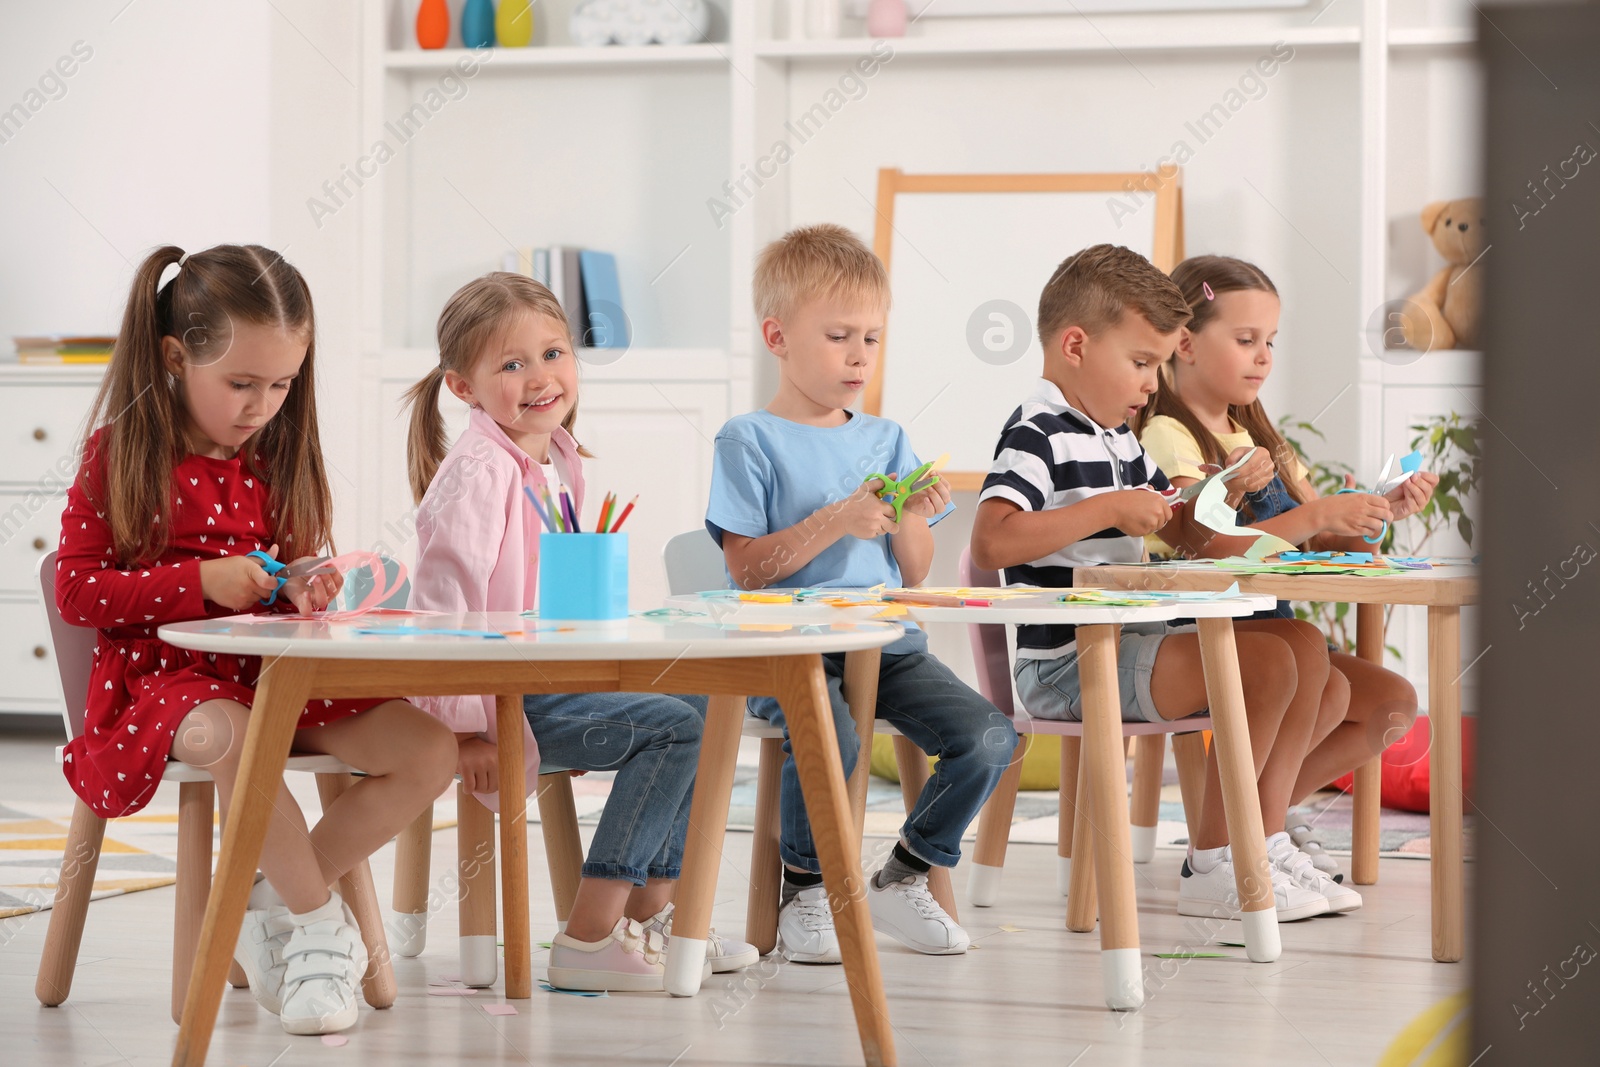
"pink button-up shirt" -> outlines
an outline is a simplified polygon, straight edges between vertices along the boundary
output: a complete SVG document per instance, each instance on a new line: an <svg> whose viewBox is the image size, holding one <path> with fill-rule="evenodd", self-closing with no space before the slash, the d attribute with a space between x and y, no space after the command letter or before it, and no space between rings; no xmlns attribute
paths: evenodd
<svg viewBox="0 0 1600 1067"><path fill-rule="evenodd" d="M472 409L469 424L440 465L417 512L418 548L409 604L416 609L446 612L521 611L536 607L539 523L523 492L524 485L538 493L546 484L539 465L508 438L501 426L479 408ZM474 732L489 742L496 741L496 713L494 696L418 697L411 700L459 733ZM581 511L585 492L581 460L571 435L559 428L551 434L551 451L568 473L574 506ZM537 788L539 758L536 740L523 721L526 768L525 797ZM497 794L478 797L492 810L500 810Z"/></svg>

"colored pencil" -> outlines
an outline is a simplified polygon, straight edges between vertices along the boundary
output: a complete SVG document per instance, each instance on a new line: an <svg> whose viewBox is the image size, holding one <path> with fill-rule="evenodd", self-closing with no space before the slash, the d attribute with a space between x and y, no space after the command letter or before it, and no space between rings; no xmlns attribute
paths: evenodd
<svg viewBox="0 0 1600 1067"><path fill-rule="evenodd" d="M919 593L885 593L882 600L892 603L901 603L928 606L978 606L983 607L992 606L990 601L943 594Z"/></svg>
<svg viewBox="0 0 1600 1067"><path fill-rule="evenodd" d="M569 532L581 532L581 528L567 487L563 484L560 488L560 496L561 504L569 525Z"/></svg>
<svg viewBox="0 0 1600 1067"><path fill-rule="evenodd" d="M605 497L602 506L597 522L597 532L603 533L607 532L609 517L615 502L615 497L613 493L608 492Z"/></svg>
<svg viewBox="0 0 1600 1067"><path fill-rule="evenodd" d="M637 494L625 507L608 532L613 533L618 532L621 526L633 509L638 499Z"/></svg>
<svg viewBox="0 0 1600 1067"><path fill-rule="evenodd" d="M566 532L565 522L549 489L546 487L542 490L546 507L554 523L553 532L562 533Z"/></svg>
<svg viewBox="0 0 1600 1067"><path fill-rule="evenodd" d="M535 495L530 487L524 485L523 490L538 517L543 525L552 532L555 532L549 516L540 505Z"/></svg>

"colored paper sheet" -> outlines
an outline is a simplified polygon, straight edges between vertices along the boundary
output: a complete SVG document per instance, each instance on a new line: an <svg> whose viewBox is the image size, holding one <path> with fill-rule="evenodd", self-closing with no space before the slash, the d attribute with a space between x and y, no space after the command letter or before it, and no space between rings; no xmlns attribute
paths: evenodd
<svg viewBox="0 0 1600 1067"><path fill-rule="evenodd" d="M1237 513L1226 504L1225 471L1211 478L1192 503L1191 508L1194 520L1222 536L1254 537L1255 541L1244 553L1250 560L1259 560L1271 553L1285 551L1297 551L1296 546L1276 536L1237 525Z"/></svg>

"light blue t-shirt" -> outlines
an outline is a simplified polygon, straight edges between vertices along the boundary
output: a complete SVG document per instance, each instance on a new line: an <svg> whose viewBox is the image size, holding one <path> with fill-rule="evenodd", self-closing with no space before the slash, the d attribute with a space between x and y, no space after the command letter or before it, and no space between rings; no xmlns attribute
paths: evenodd
<svg viewBox="0 0 1600 1067"><path fill-rule="evenodd" d="M718 432L714 447L714 467L705 526L720 547L724 531L754 539L799 524L824 506L847 498L873 473L907 475L921 465L903 429L892 421L853 411L841 427L818 427L797 423L760 410L734 417ZM903 580L887 534L869 541L846 534L781 583L784 588L900 586ZM896 654L926 651L926 635L910 624L904 637L884 650ZM930 522L936 522L955 509L953 504Z"/></svg>

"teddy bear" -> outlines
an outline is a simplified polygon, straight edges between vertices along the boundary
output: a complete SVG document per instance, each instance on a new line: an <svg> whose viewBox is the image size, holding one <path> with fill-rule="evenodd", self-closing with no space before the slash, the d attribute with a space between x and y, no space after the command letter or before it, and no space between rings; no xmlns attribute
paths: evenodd
<svg viewBox="0 0 1600 1067"><path fill-rule="evenodd" d="M1448 265L1437 273L1421 291L1408 297L1401 313L1403 338L1410 347L1422 351L1477 348L1481 295L1481 273L1475 267L1485 248L1485 210L1481 197L1429 203L1421 213L1421 226Z"/></svg>

